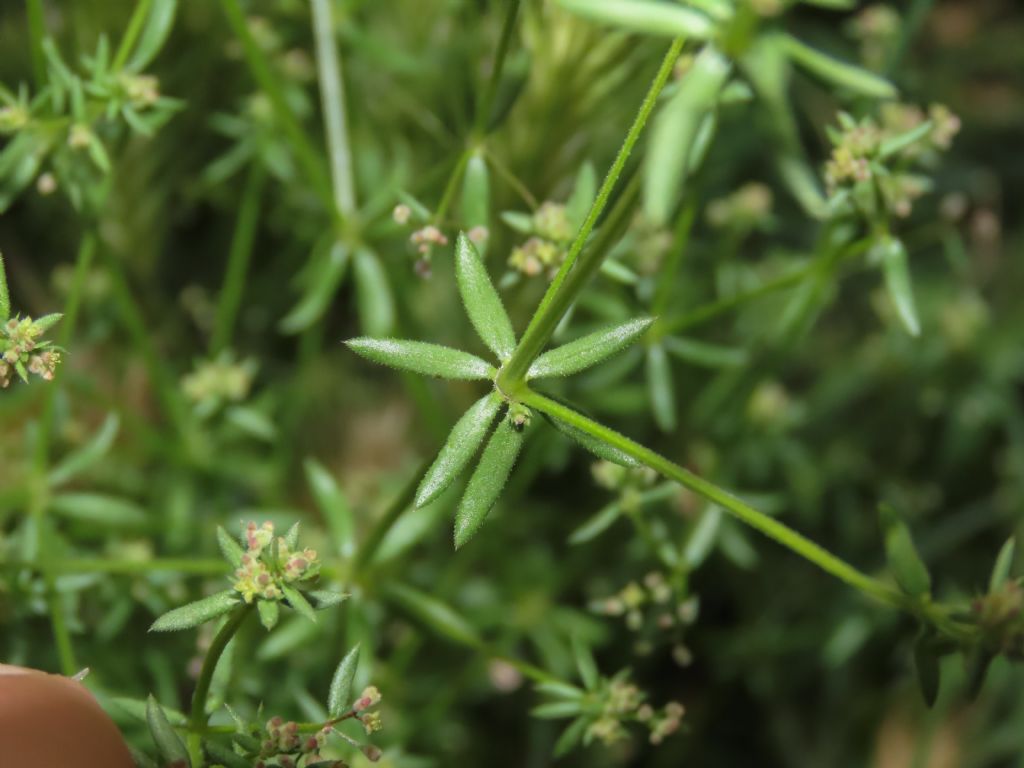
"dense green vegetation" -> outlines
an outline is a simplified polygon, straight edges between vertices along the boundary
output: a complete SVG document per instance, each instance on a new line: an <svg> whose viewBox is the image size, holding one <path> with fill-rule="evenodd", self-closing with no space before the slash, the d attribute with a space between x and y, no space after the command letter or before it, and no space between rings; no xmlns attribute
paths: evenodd
<svg viewBox="0 0 1024 768"><path fill-rule="evenodd" d="M1024 596L1014 542L1024 508L1024 274L1019 255L1024 13L1010 0L860 4L852 0L208 0L10 0L0 14L0 661L86 677L146 766L517 766L1024 766Z"/></svg>

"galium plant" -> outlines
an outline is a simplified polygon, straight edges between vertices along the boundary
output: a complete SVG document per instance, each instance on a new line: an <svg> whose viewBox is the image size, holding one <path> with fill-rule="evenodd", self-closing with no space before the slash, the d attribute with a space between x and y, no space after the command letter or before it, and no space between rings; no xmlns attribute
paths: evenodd
<svg viewBox="0 0 1024 768"><path fill-rule="evenodd" d="M861 711L906 707L890 656L906 649L935 727L988 677L996 693L970 709L999 751L1020 670L998 660L1022 656L1022 587L1012 538L1001 548L984 588L967 588L998 543L987 537L962 558L949 555L981 530L1005 528L1021 495L1015 337L992 320L1001 303L973 278L969 251L999 253L1000 226L990 180L940 200L945 152L963 160L958 117L937 102L966 103L943 84L926 88L928 108L897 101L902 65L927 3L905 13L838 0L505 0L497 5L403 0L393 8L331 0L139 0L123 21L119 3L25 1L32 84L0 88L0 236L24 222L75 219L75 264L60 266L64 318L50 343L39 319L12 318L3 279L2 374L47 377L65 346L82 362L48 386L12 387L0 408L0 650L15 661L95 671L87 680L139 750L138 765L304 768L373 761L413 768L430 759L470 764L558 760L588 764L684 762L728 723L749 722L750 744L727 735L714 748L724 763L839 764L838 750L871 743ZM359 362L324 343L327 338L401 372L401 398ZM32 260L11 258L31 308L46 285ZM823 746L785 741L804 720L821 726ZM367 740L381 725L377 684L389 695L385 750ZM808 575L792 553L851 588L847 595ZM458 554L433 546L451 515ZM482 340L485 354L459 348L463 325ZM846 32L865 66L836 57ZM957 282L934 280L939 245ZM985 496L961 513L961 485ZM227 533L238 518L270 521ZM623 104L637 107L629 127L618 118ZM123 25L116 46L97 33ZM758 547L751 528L782 547ZM849 414L869 400L877 416ZM922 517L950 510L933 529Z"/></svg>

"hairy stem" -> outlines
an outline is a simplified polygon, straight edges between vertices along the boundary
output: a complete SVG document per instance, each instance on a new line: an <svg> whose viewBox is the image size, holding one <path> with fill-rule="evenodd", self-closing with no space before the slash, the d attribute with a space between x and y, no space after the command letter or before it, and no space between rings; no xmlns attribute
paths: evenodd
<svg viewBox="0 0 1024 768"><path fill-rule="evenodd" d="M243 604L233 610L228 619L215 636L205 656L192 698L189 725L188 750L194 766L204 765L202 750L201 735L199 731L207 725L206 702L216 666L226 647L254 608L256 604Z"/></svg>
<svg viewBox="0 0 1024 768"><path fill-rule="evenodd" d="M682 39L676 39L668 50L621 148L611 166L585 220L571 245L565 260L545 294L520 342L509 360L499 373L497 382L502 391L512 394L522 387L527 369L547 343L561 319L586 281L600 266L603 256L591 250L581 261L574 274L576 279L564 286L598 219L606 206L629 157L643 130L660 93L669 77L683 45Z"/></svg>
<svg viewBox="0 0 1024 768"><path fill-rule="evenodd" d="M907 600L901 593L884 583L860 571L792 529L752 507L723 489L674 463L653 451L559 403L533 391L525 390L518 395L522 403L550 416L558 419L618 449L668 478L721 507L745 523L868 596L883 603L900 608L907 608Z"/></svg>

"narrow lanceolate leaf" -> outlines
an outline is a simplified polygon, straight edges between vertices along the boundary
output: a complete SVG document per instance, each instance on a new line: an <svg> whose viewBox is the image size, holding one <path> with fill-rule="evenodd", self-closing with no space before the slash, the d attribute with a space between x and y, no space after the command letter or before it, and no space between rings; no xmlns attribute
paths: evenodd
<svg viewBox="0 0 1024 768"><path fill-rule="evenodd" d="M257 601L257 606L261 624L269 631L273 630L278 622L280 614L280 605L277 601L263 600Z"/></svg>
<svg viewBox="0 0 1024 768"><path fill-rule="evenodd" d="M354 272L358 302L357 306L361 327L364 333L374 337L382 337L392 332L395 324L395 311L392 293L383 265L378 255L366 249L361 249L355 253Z"/></svg>
<svg viewBox="0 0 1024 768"><path fill-rule="evenodd" d="M927 634L923 634L916 640L913 651L915 669L920 690L925 703L929 708L934 705L938 696L940 685L940 658Z"/></svg>
<svg viewBox="0 0 1024 768"><path fill-rule="evenodd" d="M555 428L599 458L627 467L639 467L641 463L622 451L601 441L569 424L551 416L550 421Z"/></svg>
<svg viewBox="0 0 1024 768"><path fill-rule="evenodd" d="M138 43L132 55L127 64L127 69L137 72L144 70L160 51L172 29L177 8L178 0L155 0L152 5L144 28Z"/></svg>
<svg viewBox="0 0 1024 768"><path fill-rule="evenodd" d="M931 581L929 572L921 559L913 542L909 528L895 509L886 504L881 504L879 510L885 537L885 546L888 563L899 586L909 595L915 597L922 597L928 594L931 588Z"/></svg>
<svg viewBox="0 0 1024 768"><path fill-rule="evenodd" d="M287 599L290 606L304 617L312 622L316 623L317 619L315 610L302 594L295 588L286 584L281 585L282 591Z"/></svg>
<svg viewBox="0 0 1024 768"><path fill-rule="evenodd" d="M318 507L325 520L338 553L346 558L354 552L354 525L351 506L332 475L319 463L312 459L307 459L304 463L306 479Z"/></svg>
<svg viewBox="0 0 1024 768"><path fill-rule="evenodd" d="M572 642L574 657L581 680L585 688L592 691L597 687L599 680L599 675L597 667L592 654L588 646L578 637L574 636Z"/></svg>
<svg viewBox="0 0 1024 768"><path fill-rule="evenodd" d="M657 0L558 0L558 4L567 10L589 19L630 31L672 37L684 37L692 39L705 39L711 36L715 28L711 20L700 12Z"/></svg>
<svg viewBox="0 0 1024 768"><path fill-rule="evenodd" d="M641 318L607 328L593 333L540 355L529 368L527 378L530 379L568 375L588 368L632 344L649 328L654 320L650 318Z"/></svg>
<svg viewBox="0 0 1024 768"><path fill-rule="evenodd" d="M492 379L496 374L496 370L484 360L466 352L434 344L407 340L387 339L377 339L362 337L345 342L350 349L369 360L396 368L432 376L451 379Z"/></svg>
<svg viewBox="0 0 1024 768"><path fill-rule="evenodd" d="M452 429L445 444L423 478L416 493L415 503L417 508L425 506L443 492L459 475L476 452L482 442L493 422L501 403L501 397L495 391L479 400L465 412Z"/></svg>
<svg viewBox="0 0 1024 768"><path fill-rule="evenodd" d="M570 225L573 230L578 230L583 224L597 193L597 176L593 163L587 162L581 168L577 175L573 189L566 203L565 213Z"/></svg>
<svg viewBox="0 0 1024 768"><path fill-rule="evenodd" d="M103 494L84 492L58 494L51 499L50 507L52 511L64 518L90 524L107 529L135 529L143 527L147 521L146 513L140 506L128 500Z"/></svg>
<svg viewBox="0 0 1024 768"><path fill-rule="evenodd" d="M297 304L280 322L279 326L282 331L289 334L299 333L307 329L323 316L341 284L350 258L350 252L344 244L337 242L330 245L328 250L317 257L317 264L308 281L303 295Z"/></svg>
<svg viewBox="0 0 1024 768"><path fill-rule="evenodd" d="M456 275L460 294L471 322L480 337L502 362L510 357L516 345L516 341L512 325L499 296L473 244L464 233L460 233L456 246Z"/></svg>
<svg viewBox="0 0 1024 768"><path fill-rule="evenodd" d="M286 534L285 533L284 539L289 549L294 551L297 548L300 531L300 523L296 522L291 526Z"/></svg>
<svg viewBox="0 0 1024 768"><path fill-rule="evenodd" d="M662 431L671 432L676 428L676 404L671 365L663 344L653 344L647 350L647 356L645 369L648 391L651 403L651 408L657 425Z"/></svg>
<svg viewBox="0 0 1024 768"><path fill-rule="evenodd" d="M40 317L34 320L32 324L33 330L38 334L42 334L48 331L63 317L62 313L52 313Z"/></svg>
<svg viewBox="0 0 1024 768"><path fill-rule="evenodd" d="M880 144L878 154L880 158L885 159L897 154L929 136L934 128L934 123L930 120L922 123L909 130L887 139Z"/></svg>
<svg viewBox="0 0 1024 768"><path fill-rule="evenodd" d="M0 323L5 323L9 320L10 314L10 300L5 268L4 262L2 254L0 254Z"/></svg>
<svg viewBox="0 0 1024 768"><path fill-rule="evenodd" d="M557 740L553 749L553 758L557 759L566 755L574 749L580 742L588 728L592 722L592 718L585 716L580 716L569 725L562 733Z"/></svg>
<svg viewBox="0 0 1024 768"><path fill-rule="evenodd" d="M229 612L239 604L239 594L233 590L226 590L168 612L159 617L152 625L149 631L176 631L195 627Z"/></svg>
<svg viewBox="0 0 1024 768"><path fill-rule="evenodd" d="M232 536L222 527L218 525L216 533L219 548L227 561L234 567L240 566L244 551L236 538Z"/></svg>
<svg viewBox="0 0 1024 768"><path fill-rule="evenodd" d="M60 461L49 474L48 480L51 486L58 486L70 480L99 461L110 449L116 437L119 427L119 417L115 414L110 414L105 420L96 434L89 442L69 454Z"/></svg>
<svg viewBox="0 0 1024 768"><path fill-rule="evenodd" d="M920 332L920 324L917 314L906 249L899 239L889 238L878 247L887 290L903 326L911 336L918 336Z"/></svg>
<svg viewBox="0 0 1024 768"><path fill-rule="evenodd" d="M348 711L352 701L352 692L353 682L358 665L360 651L360 647L357 643L344 657L336 669L331 682L328 697L328 713L331 718L338 717Z"/></svg>
<svg viewBox="0 0 1024 768"><path fill-rule="evenodd" d="M515 428L507 415L497 426L486 447L479 463L470 480L456 513L454 540L456 549L461 548L479 529L499 496L507 480L524 442L524 432Z"/></svg>
<svg viewBox="0 0 1024 768"><path fill-rule="evenodd" d="M461 204L461 211L463 222L467 228L478 227L485 227L489 224L490 210L490 193L489 174L486 162L481 151L476 151L471 155L464 171Z"/></svg>
<svg viewBox="0 0 1024 768"><path fill-rule="evenodd" d="M888 81L864 69L829 56L788 35L784 35L783 39L786 51L793 61L812 74L824 80L846 88L861 95L883 99L895 97L898 93L896 88Z"/></svg>
<svg viewBox="0 0 1024 768"><path fill-rule="evenodd" d="M990 578L989 591L994 592L1000 589L1009 578L1012 568L1015 550L1015 540L1012 536L1004 544L1000 550L993 568Z"/></svg>
<svg viewBox="0 0 1024 768"><path fill-rule="evenodd" d="M644 211L653 224L662 225L667 223L681 191L702 124L713 113L719 93L727 81L731 66L729 60L709 44L702 50L684 76L678 88L658 114L651 130L650 146L646 156L643 179Z"/></svg>
<svg viewBox="0 0 1024 768"><path fill-rule="evenodd" d="M622 516L622 506L616 502L607 505L601 509L579 527L573 531L568 540L570 544L576 545L585 543L592 540L609 528Z"/></svg>
<svg viewBox="0 0 1024 768"><path fill-rule="evenodd" d="M191 762L186 747L170 723L165 713L152 695L147 699L146 718L151 735L163 764L190 768Z"/></svg>
<svg viewBox="0 0 1024 768"><path fill-rule="evenodd" d="M437 633L464 645L475 646L481 644L481 639L476 629L451 607L434 596L408 586L398 584L385 587L384 594L386 598L396 603L412 616Z"/></svg>

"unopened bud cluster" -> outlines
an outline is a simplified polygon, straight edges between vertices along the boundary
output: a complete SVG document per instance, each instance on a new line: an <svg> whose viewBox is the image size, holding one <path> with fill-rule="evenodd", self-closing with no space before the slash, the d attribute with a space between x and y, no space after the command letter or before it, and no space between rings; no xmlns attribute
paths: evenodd
<svg viewBox="0 0 1024 768"><path fill-rule="evenodd" d="M696 596L689 595L673 586L661 572L653 571L645 576L642 583L631 581L615 594L592 603L592 610L610 617L621 617L629 630L639 634L635 646L638 653L645 656L657 646L671 645L673 660L680 666L689 666L693 660L693 654L683 641L685 630L697 620L699 609L699 602Z"/></svg>
<svg viewBox="0 0 1024 768"><path fill-rule="evenodd" d="M649 742L657 746L668 736L677 732L686 709L679 702L673 701L658 709L645 702L646 695L622 673L609 681L602 691L599 716L588 726L586 738L598 740L608 746L629 737L625 725L632 722L641 724L649 730Z"/></svg>
<svg viewBox="0 0 1024 768"><path fill-rule="evenodd" d="M255 768L300 768L311 765L329 765L342 767L345 763L325 761L320 752L326 743L331 730L330 726L326 726L313 733L300 733L298 724L294 722L285 722L279 717L273 717L266 724L258 758L254 764Z"/></svg>
<svg viewBox="0 0 1024 768"><path fill-rule="evenodd" d="M1008 579L999 587L974 601L972 607L973 614L986 639L993 649L1015 659L1024 659L1024 590L1019 579Z"/></svg>
<svg viewBox="0 0 1024 768"><path fill-rule="evenodd" d="M937 152L947 150L960 129L960 119L946 107L938 104L931 105L926 116L922 110L912 105L887 104L880 111L880 123L869 117L856 121L847 114L839 114L841 130L829 132L834 148L825 168L825 179L831 196L848 190L856 194L868 184L874 185L889 213L901 217L910 215L914 201L928 191L930 183L926 177L908 172L905 167L911 162L929 163ZM894 152L887 153L883 151L887 142L896 139L923 124L926 118L931 121L931 127L923 137ZM873 201L874 194L861 194L862 203Z"/></svg>
<svg viewBox="0 0 1024 768"><path fill-rule="evenodd" d="M14 317L0 326L0 388L7 388L15 373L26 383L30 373L48 381L54 378L55 371L61 360L61 354L50 342L40 339L46 330L58 319L60 315L50 315L36 321L31 318Z"/></svg>
<svg viewBox="0 0 1024 768"><path fill-rule="evenodd" d="M309 548L292 551L284 537L274 537L274 525L266 521L261 527L250 521L245 530L246 550L234 575L234 589L241 594L246 603L252 603L255 599L280 600L285 596L282 586L309 581L317 577L320 567L316 552Z"/></svg>
<svg viewBox="0 0 1024 768"><path fill-rule="evenodd" d="M551 279L557 271L566 256L569 243L573 235L573 229L568 217L565 205L547 200L533 213L530 222L533 235L524 243L513 250L508 260L509 266L530 278L546 272Z"/></svg>
<svg viewBox="0 0 1024 768"><path fill-rule="evenodd" d="M248 397L256 371L256 364L252 361L236 362L230 354L223 354L213 360L201 361L197 363L194 371L183 377L182 388L187 398L199 408L205 410L213 410L223 403L244 401Z"/></svg>

